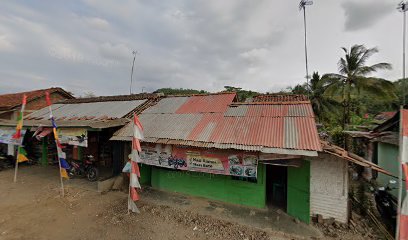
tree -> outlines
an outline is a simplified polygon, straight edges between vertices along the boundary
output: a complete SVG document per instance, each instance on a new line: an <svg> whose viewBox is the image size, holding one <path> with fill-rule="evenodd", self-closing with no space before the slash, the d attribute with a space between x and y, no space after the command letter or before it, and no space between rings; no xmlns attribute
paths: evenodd
<svg viewBox="0 0 408 240"><path fill-rule="evenodd" d="M84 94L78 98L92 98L97 96L91 91L86 91L88 92L84 92Z"/></svg>
<svg viewBox="0 0 408 240"><path fill-rule="evenodd" d="M376 98L387 99L395 98L395 90L393 84L389 81L380 78L370 77L368 76L380 70L387 69L391 69L391 65L388 63L377 63L373 65L367 65L367 60L374 54L378 52L377 48L367 48L363 45L353 45L349 50L343 47L342 50L346 53L344 57L340 58L338 65L339 73L332 73L326 74L322 77L326 79L330 82L325 92L325 95L329 96L341 103L343 107L343 130L350 122L351 116L352 100L359 96L361 94L366 94Z"/></svg>
<svg viewBox="0 0 408 240"><path fill-rule="evenodd" d="M338 108L338 103L331 98L327 97L324 93L331 84L331 79L327 78L321 78L318 72L313 72L312 79L311 77L309 88L309 98L311 102L313 110L317 117L320 122L325 121L329 121L330 117L339 115Z"/></svg>
<svg viewBox="0 0 408 240"><path fill-rule="evenodd" d="M251 98L255 96L260 95L260 93L249 90L243 90L242 88L230 86L224 86L225 90L225 92L236 92L238 101L243 102L247 101L246 100L246 99Z"/></svg>

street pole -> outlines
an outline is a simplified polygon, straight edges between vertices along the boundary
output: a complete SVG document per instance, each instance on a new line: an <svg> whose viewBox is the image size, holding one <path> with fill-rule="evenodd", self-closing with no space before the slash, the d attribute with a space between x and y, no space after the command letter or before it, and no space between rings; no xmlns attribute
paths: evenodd
<svg viewBox="0 0 408 240"><path fill-rule="evenodd" d="M305 53L305 65L306 73L307 89L308 97L309 95L309 79L308 66L308 62L307 45L307 35L306 18L306 9L304 5L303 9L304 21L304 41L305 47L304 45Z"/></svg>
<svg viewBox="0 0 408 240"><path fill-rule="evenodd" d="M403 156L402 152L403 152L403 125L402 121L403 119L403 111L405 104L405 77L405 66L406 32L406 11L408 10L406 2L401 2L397 9L403 13L403 37L402 41L403 43L402 66L402 85L403 103L400 107L400 120L399 129L400 127L399 135L400 133L399 140L399 177L398 198L397 221L396 225L395 234L395 239L399 240L400 230L400 223L402 203L402 179L403 175L402 170Z"/></svg>
<svg viewBox="0 0 408 240"><path fill-rule="evenodd" d="M131 74L130 89L130 94L132 94L132 89L133 75L134 67L135 59L137 52L138 51L134 51L132 52L133 56L133 61L131 70Z"/></svg>
<svg viewBox="0 0 408 240"><path fill-rule="evenodd" d="M299 10L302 11L303 9L304 31L304 41L305 59L306 77L306 84L307 94L309 98L310 93L309 80L308 63L307 44L307 34L306 15L306 5L312 5L313 3L313 1L309 0L301 0L299 6Z"/></svg>

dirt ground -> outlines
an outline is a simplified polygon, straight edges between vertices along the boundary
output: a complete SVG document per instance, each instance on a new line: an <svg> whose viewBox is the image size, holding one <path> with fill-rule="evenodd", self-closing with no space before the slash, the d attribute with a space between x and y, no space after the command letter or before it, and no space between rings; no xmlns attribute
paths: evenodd
<svg viewBox="0 0 408 240"><path fill-rule="evenodd" d="M35 167L20 168L18 183L12 183L13 170L0 171L0 239L149 239L154 240L165 239L196 239L200 240L209 239L241 240L260 239L306 239L306 237L290 235L286 233L257 228L250 225L242 224L193 211L175 207L158 204L147 199L141 201L137 203L141 213L127 215L126 194L119 192L111 192L104 194L68 184L66 188L66 195L63 199L59 194L58 169ZM355 234L344 230L340 236L323 236L317 238L324 239L370 239L369 234Z"/></svg>

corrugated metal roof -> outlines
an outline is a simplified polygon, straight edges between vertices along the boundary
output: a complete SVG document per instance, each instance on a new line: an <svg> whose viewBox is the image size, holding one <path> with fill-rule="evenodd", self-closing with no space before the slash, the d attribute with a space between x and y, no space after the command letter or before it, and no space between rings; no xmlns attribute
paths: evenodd
<svg viewBox="0 0 408 240"><path fill-rule="evenodd" d="M229 103L230 105L236 96L236 93L220 93L218 94L205 95L197 96L193 96L189 97L187 101L176 111L177 114L196 113L224 113L228 109Z"/></svg>
<svg viewBox="0 0 408 240"><path fill-rule="evenodd" d="M56 120L56 125L59 127L86 127L98 129L109 128L114 127L118 127L126 125L129 121L128 119L120 118L119 119L105 120L77 120L73 121L61 120ZM46 127L52 127L51 120L24 120L24 127L37 127L41 126ZM0 120L0 126L10 126L15 127L17 123L15 120Z"/></svg>
<svg viewBox="0 0 408 240"><path fill-rule="evenodd" d="M266 94L264 95L260 95L256 96L253 98L253 102L292 102L305 101L309 101L308 97L304 95L294 94Z"/></svg>
<svg viewBox="0 0 408 240"><path fill-rule="evenodd" d="M164 98L160 100L157 104L145 110L144 113L174 113L190 98L188 97L171 97L169 98Z"/></svg>
<svg viewBox="0 0 408 240"><path fill-rule="evenodd" d="M52 106L53 111L53 115L56 120L101 120L121 118L146 101L147 100L132 100L130 101L120 101L90 102L86 103L54 104ZM48 107L47 107L28 115L26 119L40 120L44 120L49 119Z"/></svg>
<svg viewBox="0 0 408 240"><path fill-rule="evenodd" d="M259 151L280 153L285 152L292 154L309 154L314 151L321 151L320 143L311 106L307 103L291 104L242 104L229 106L226 100L221 101L218 106L214 103L214 110L210 110L208 104L214 101L214 95L200 96L199 100L190 100L196 96L183 99L184 103L178 98L164 98L156 105L145 111L140 115L140 119L145 129L145 141L172 144L183 144L191 146L226 148L233 148L243 150ZM131 124L114 133L112 140L130 140L132 135ZM228 106L222 112L223 106ZM234 98L230 98L230 105ZM200 106L199 101L205 105ZM176 106L180 106L176 111Z"/></svg>
<svg viewBox="0 0 408 240"><path fill-rule="evenodd" d="M224 115L227 116L232 116L230 117L239 116L245 116L247 113L248 109L248 105L241 105L237 106L229 107Z"/></svg>

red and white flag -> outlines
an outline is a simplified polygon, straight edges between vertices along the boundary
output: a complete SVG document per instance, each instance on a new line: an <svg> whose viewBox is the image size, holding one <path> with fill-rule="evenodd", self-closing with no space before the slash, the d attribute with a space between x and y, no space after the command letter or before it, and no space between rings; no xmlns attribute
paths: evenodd
<svg viewBox="0 0 408 240"><path fill-rule="evenodd" d="M408 179L408 110L402 109L400 115L401 113L400 119L401 123L402 139L402 146L400 146L401 155L401 162L404 176L399 177L403 179ZM399 232L399 240L408 240L408 188L408 184L406 184L406 190L405 198L403 199L400 213ZM403 191L402 189L399 191Z"/></svg>
<svg viewBox="0 0 408 240"><path fill-rule="evenodd" d="M131 163L129 189L128 206L128 210L133 212L140 213L134 201L139 201L139 196L137 190L141 188L139 181L140 176L140 172L138 164L140 162L140 158L139 154L141 151L140 140L143 140L143 128L136 114L134 114L133 121L133 133L132 142Z"/></svg>

